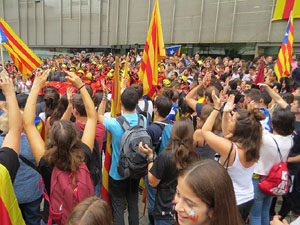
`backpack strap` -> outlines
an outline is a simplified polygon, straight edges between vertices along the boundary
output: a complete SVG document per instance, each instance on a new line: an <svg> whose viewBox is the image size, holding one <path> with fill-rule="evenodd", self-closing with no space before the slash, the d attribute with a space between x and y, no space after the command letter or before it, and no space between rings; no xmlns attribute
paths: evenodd
<svg viewBox="0 0 300 225"><path fill-rule="evenodd" d="M149 104L147 99L146 101L143 102L145 102L144 111L144 112L148 112L148 110Z"/></svg>
<svg viewBox="0 0 300 225"><path fill-rule="evenodd" d="M283 158L278 145L277 141L272 137L275 142L277 148L280 158L281 162L283 162Z"/></svg>
<svg viewBox="0 0 300 225"><path fill-rule="evenodd" d="M136 106L136 110L138 114L143 113L143 110L140 108L138 104Z"/></svg>
<svg viewBox="0 0 300 225"><path fill-rule="evenodd" d="M226 164L226 170L227 170L229 166L229 162L230 156L232 152L233 148L233 141L230 149L230 150L226 159L223 164L224 167Z"/></svg>
<svg viewBox="0 0 300 225"><path fill-rule="evenodd" d="M33 163L24 157L25 156L19 155L19 158L27 165L39 173L40 173L40 172L37 166Z"/></svg>
<svg viewBox="0 0 300 225"><path fill-rule="evenodd" d="M116 119L117 121L121 126L124 131L129 129L131 127L129 123L124 116L120 115L122 116L117 117Z"/></svg>
<svg viewBox="0 0 300 225"><path fill-rule="evenodd" d="M138 126L145 128L144 127L144 117L142 115L138 114Z"/></svg>

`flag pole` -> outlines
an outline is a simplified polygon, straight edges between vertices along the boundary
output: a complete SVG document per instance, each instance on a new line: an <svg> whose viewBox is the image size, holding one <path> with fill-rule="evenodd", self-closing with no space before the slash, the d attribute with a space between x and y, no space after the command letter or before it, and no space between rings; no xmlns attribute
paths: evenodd
<svg viewBox="0 0 300 225"><path fill-rule="evenodd" d="M4 63L3 50L2 44L1 42L0 48L1 54L1 58L2 70L4 70Z"/></svg>

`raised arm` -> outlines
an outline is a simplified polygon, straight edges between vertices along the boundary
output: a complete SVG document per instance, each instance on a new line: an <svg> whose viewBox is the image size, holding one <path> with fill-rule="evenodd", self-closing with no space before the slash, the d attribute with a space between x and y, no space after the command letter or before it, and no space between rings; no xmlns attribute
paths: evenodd
<svg viewBox="0 0 300 225"><path fill-rule="evenodd" d="M229 131L228 126L229 123L231 119L231 114L230 114L234 108L235 107L234 102L235 97L234 95L230 95L228 99L226 104L225 105L223 112L222 121L222 132L224 137L226 138L230 138L233 134Z"/></svg>
<svg viewBox="0 0 300 225"><path fill-rule="evenodd" d="M70 120L72 113L72 100L73 92L73 88L68 88L67 90L67 94L68 104L67 108L63 115L62 114L61 120Z"/></svg>
<svg viewBox="0 0 300 225"><path fill-rule="evenodd" d="M34 123L36 108L36 104L38 96L40 89L41 89L45 86L47 78L51 70L47 70L42 73L37 73L31 90L26 103L23 115L23 119L24 127L32 152L38 164L45 152L46 148L45 142L43 140L39 132Z"/></svg>
<svg viewBox="0 0 300 225"><path fill-rule="evenodd" d="M194 97L200 89L202 86L203 88L203 83L201 82L198 86L194 88L186 95L185 99L189 106L195 111L196 111L196 108L197 102L194 98Z"/></svg>
<svg viewBox="0 0 300 225"><path fill-rule="evenodd" d="M209 116L205 122L202 128L202 134L204 138L206 143L217 152L221 155L221 161L227 156L229 151L230 151L231 145L231 141L227 139L218 136L212 132L212 129L216 118L220 112L221 104L222 104L219 98L216 96L214 90L212 94L212 95L214 103L214 109Z"/></svg>
<svg viewBox="0 0 300 225"><path fill-rule="evenodd" d="M89 94L86 89L84 84L80 78L75 74L71 72L67 72L68 76L65 76L67 80L71 81L73 86L80 90L80 92L87 114L87 120L83 133L81 140L84 143L89 147L92 152L93 150L94 142L96 129L97 121L97 116L94 104Z"/></svg>
<svg viewBox="0 0 300 225"><path fill-rule="evenodd" d="M101 80L101 84L103 88L104 92L103 98L98 108L98 120L100 123L104 123L103 122L105 118L104 114L105 112L106 105L107 99L107 95L108 91L106 86L104 80Z"/></svg>
<svg viewBox="0 0 300 225"><path fill-rule="evenodd" d="M5 137L1 147L6 147L10 148L16 152L19 156L20 142L22 127L22 121L21 116L16 97L13 83L11 79L7 77L2 77L0 80L0 87L6 99L8 111L8 123L9 129L7 134Z"/></svg>
<svg viewBox="0 0 300 225"><path fill-rule="evenodd" d="M285 109L288 105L288 103L283 100L280 95L273 90L269 85L261 83L257 84L261 87L265 88L271 97L280 107Z"/></svg>

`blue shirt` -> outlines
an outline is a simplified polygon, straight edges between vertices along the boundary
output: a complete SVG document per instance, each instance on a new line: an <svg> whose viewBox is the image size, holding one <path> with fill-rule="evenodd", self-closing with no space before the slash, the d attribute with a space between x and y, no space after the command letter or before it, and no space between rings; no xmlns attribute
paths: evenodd
<svg viewBox="0 0 300 225"><path fill-rule="evenodd" d="M123 180L126 178L121 177L118 172L117 169L118 164L120 156L120 148L122 136L124 132L124 131L121 126L116 119L117 118L106 118L103 123L106 129L106 130L110 132L112 136L112 158L111 165L109 173L109 176L115 180ZM138 116L137 112L132 114L122 114L126 119L130 125L131 126L139 125L138 124ZM144 127L146 127L146 125L147 121L145 117L144 118Z"/></svg>
<svg viewBox="0 0 300 225"><path fill-rule="evenodd" d="M38 184L41 177L39 173L26 164L20 159L19 158L20 165L13 184L15 194L17 198L19 204L29 203L34 201L41 197L42 195L42 189L38 190ZM21 155L33 163L37 166L37 164L31 150L29 143L25 134L21 134L20 151L20 155ZM0 138L0 145L2 145L2 143L5 137L5 135L1 135Z"/></svg>

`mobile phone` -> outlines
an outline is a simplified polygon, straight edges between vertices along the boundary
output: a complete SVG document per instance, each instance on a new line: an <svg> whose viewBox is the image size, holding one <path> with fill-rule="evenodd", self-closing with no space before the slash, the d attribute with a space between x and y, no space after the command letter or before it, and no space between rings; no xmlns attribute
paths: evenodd
<svg viewBox="0 0 300 225"><path fill-rule="evenodd" d="M49 75L47 80L50 81L62 82L66 82L67 80L66 81L65 76L68 75L64 72L61 72L51 71Z"/></svg>

